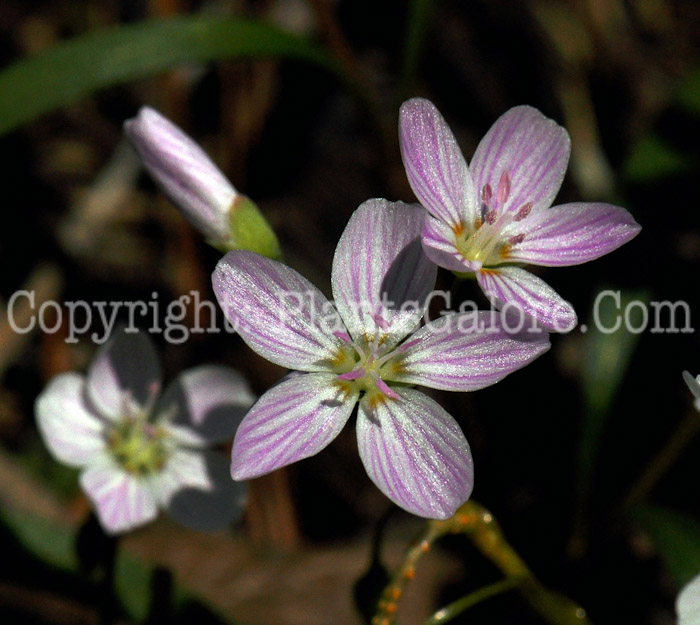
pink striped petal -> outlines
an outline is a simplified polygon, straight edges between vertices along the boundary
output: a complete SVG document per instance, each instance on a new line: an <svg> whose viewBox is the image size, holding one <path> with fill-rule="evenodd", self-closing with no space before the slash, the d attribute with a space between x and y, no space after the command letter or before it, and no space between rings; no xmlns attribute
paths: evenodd
<svg viewBox="0 0 700 625"><path fill-rule="evenodd" d="M70 466L79 467L85 466L101 454L105 448L105 425L87 404L85 377L76 373L64 373L52 379L37 398L35 405L35 410L37 425L44 441L51 454L59 461Z"/></svg>
<svg viewBox="0 0 700 625"><path fill-rule="evenodd" d="M154 496L160 505L180 524L201 531L214 531L222 529L241 516L245 504L247 488L244 483L234 482L231 478L229 461L223 454L207 451L177 449L171 455L162 471L151 478L151 486Z"/></svg>
<svg viewBox="0 0 700 625"><path fill-rule="evenodd" d="M80 477L80 485L94 504L99 520L107 533L114 534L126 532L155 519L157 515L157 507L148 481L131 475L118 466L111 458L104 456L101 461L91 465L83 471Z"/></svg>
<svg viewBox="0 0 700 625"><path fill-rule="evenodd" d="M237 431L232 452L231 474L235 480L245 480L265 474L281 467L316 454L328 445L339 433L347 421L357 400L358 392L350 389L349 385L338 382L334 374L313 373L286 379L266 392L252 408Z"/></svg>
<svg viewBox="0 0 700 625"><path fill-rule="evenodd" d="M142 332L133 333L120 330L106 343L98 351L93 359L87 374L87 392L91 400L102 415L118 421L123 415L126 407L136 411L147 406L160 389L161 379L161 366L151 340Z"/></svg>
<svg viewBox="0 0 700 625"><path fill-rule="evenodd" d="M678 617L678 621L677 625L700 625L700 574L685 585L679 594L676 601L676 612Z"/></svg>
<svg viewBox="0 0 700 625"><path fill-rule="evenodd" d="M421 328L410 337L409 346L404 350L395 372L385 378L390 381L414 384L451 391L471 391L494 384L512 372L523 367L548 350L550 346L548 333L541 331L533 333L524 332L511 334L501 321L501 315L495 311L457 313L440 318Z"/></svg>
<svg viewBox="0 0 700 625"><path fill-rule="evenodd" d="M417 326L424 312L427 298L435 283L436 268L425 255L421 246L420 237L424 219L429 216L421 206L375 199L364 203L353 213L337 246L332 266L332 285L335 302L350 334L356 339L366 337L387 336L386 346L396 342Z"/></svg>
<svg viewBox="0 0 700 625"><path fill-rule="evenodd" d="M228 253L220 260L212 276L213 288L219 303L228 319L246 343L261 356L281 366L304 371L325 371L342 343L333 333L345 329L336 311L321 292L297 272L283 264L246 250L237 250Z"/></svg>
<svg viewBox="0 0 700 625"><path fill-rule="evenodd" d="M387 497L404 509L419 516L437 519L448 519L470 496L473 486L473 465L468 443L456 421L437 403L422 393L412 389L395 388L401 399L370 400L366 397L361 400L357 419L357 434L360 457L370 478Z"/></svg>
<svg viewBox="0 0 700 625"><path fill-rule="evenodd" d="M602 256L616 249L636 236L641 228L627 210L613 205L600 203L572 203L539 211L521 221L524 238L522 242L512 246L509 255L509 262L523 262L547 266L562 266L579 264Z"/></svg>
<svg viewBox="0 0 700 625"><path fill-rule="evenodd" d="M229 211L238 194L232 185L201 148L183 131L152 108L142 106L137 117L125 122L124 129L149 173L170 199L182 212L184 216L210 240L214 242L225 241L232 235L229 220Z"/></svg>
<svg viewBox="0 0 700 625"><path fill-rule="evenodd" d="M451 226L476 219L478 206L477 197L466 162L451 130L435 106L428 99L414 98L401 105L399 120L399 135L402 158L410 185L419 201L432 215Z"/></svg>
<svg viewBox="0 0 700 625"><path fill-rule="evenodd" d="M498 119L480 142L469 167L479 194L487 183L492 190L494 203L500 189L504 191L503 178L504 171L509 179L509 187L503 210L516 213L527 203L532 202L532 212L551 206L560 187L567 167L570 150L570 140L566 130L531 106L519 106L509 110Z"/></svg>
<svg viewBox="0 0 700 625"><path fill-rule="evenodd" d="M559 332L567 332L573 329L578 321L572 305L559 296L546 282L526 270L516 267L504 267L504 268L484 270L477 272L477 279L482 289L496 307L515 313L521 311L532 317L550 331ZM529 327L528 320L523 317L522 324L525 328ZM511 329L519 326L518 322L509 323Z"/></svg>
<svg viewBox="0 0 700 625"><path fill-rule="evenodd" d="M247 411L256 399L244 378L229 367L204 365L183 372L169 385L158 403L156 414L167 416L167 428L181 443L192 446L201 446L224 441L232 437Z"/></svg>
<svg viewBox="0 0 700 625"><path fill-rule="evenodd" d="M482 262L467 260L457 248L455 234L450 226L434 218L427 218L424 224L422 232L422 242L425 253L432 262L451 271L461 272L476 271L482 267Z"/></svg>

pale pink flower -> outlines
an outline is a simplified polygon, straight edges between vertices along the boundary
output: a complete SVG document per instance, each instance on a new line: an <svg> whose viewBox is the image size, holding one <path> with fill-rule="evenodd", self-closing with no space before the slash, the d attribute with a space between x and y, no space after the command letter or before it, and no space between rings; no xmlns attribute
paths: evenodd
<svg viewBox="0 0 700 625"><path fill-rule="evenodd" d="M427 255L437 264L450 270L474 275L484 293L496 307L512 306L533 317L551 331L567 331L574 327L577 319L573 308L544 281L519 265L563 266L580 264L607 254L635 237L641 229L626 209L608 204L579 202L550 207L561 185L569 158L570 140L566 130L529 105L512 108L499 118L480 142L468 166L451 130L435 106L427 99L415 98L404 103L400 111L399 130L401 151L409 182L418 199L431 214L423 227L422 240Z"/></svg>
<svg viewBox="0 0 700 625"><path fill-rule="evenodd" d="M72 372L61 374L52 379L36 400L35 411L39 430L50 452L60 462L80 469L80 485L92 501L101 524L108 533L122 533L155 519L160 507L185 526L206 530L223 527L241 514L245 498L245 487L230 480L228 462L223 454L205 449L209 445L232 437L245 412L255 399L245 381L237 372L221 366L201 366L183 372L161 393L161 368L151 342L145 334L121 332L99 349L89 368L87 376Z"/></svg>

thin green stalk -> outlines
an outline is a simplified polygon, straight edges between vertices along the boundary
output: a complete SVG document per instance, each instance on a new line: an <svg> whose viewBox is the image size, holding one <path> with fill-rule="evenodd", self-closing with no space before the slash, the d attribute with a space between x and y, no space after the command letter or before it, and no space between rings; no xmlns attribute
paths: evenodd
<svg viewBox="0 0 700 625"><path fill-rule="evenodd" d="M434 613L430 618L425 621L423 625L441 625L448 622L475 605L487 599L517 587L522 582L518 578L510 577L483 587L457 600Z"/></svg>
<svg viewBox="0 0 700 625"><path fill-rule="evenodd" d="M505 539L499 526L489 511L474 501L468 501L450 519L429 521L423 533L407 552L403 562L382 594L371 625L390 625L394 622L399 600L403 596L407 583L415 576L415 568L421 556L430 550L436 539L448 534L465 534L479 550L509 578L519 580L519 588L522 598L551 625L592 625L586 615L585 610L566 597L545 587L536 577Z"/></svg>
<svg viewBox="0 0 700 625"><path fill-rule="evenodd" d="M623 502L623 507L628 507L648 495L668 470L682 454L700 431L700 415L696 410L691 410L685 415L663 447L646 467L642 473L633 484Z"/></svg>

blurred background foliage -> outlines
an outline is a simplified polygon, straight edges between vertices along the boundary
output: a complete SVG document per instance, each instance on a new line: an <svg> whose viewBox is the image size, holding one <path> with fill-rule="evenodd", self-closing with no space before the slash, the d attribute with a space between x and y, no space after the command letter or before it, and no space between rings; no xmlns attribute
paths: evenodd
<svg viewBox="0 0 700 625"><path fill-rule="evenodd" d="M0 153L5 225L0 230L0 294L5 307L19 289L35 290L37 310L44 301L150 301L137 324L144 328L165 323L168 303L194 291L210 301L209 275L218 258L146 179L121 134L121 123L146 103L162 111L201 142L238 188L257 202L280 236L287 261L328 293L330 264L336 241L353 210L368 197L413 200L401 165L396 127L400 101L415 94L433 99L451 125L468 159L490 123L511 106L529 103L568 128L573 143L570 169L557 201L611 201L627 207L643 227L640 237L613 254L583 266L541 271L558 292L574 303L584 327L554 338L552 352L499 384L474 394L434 394L462 425L473 449L477 478L474 496L494 513L510 542L544 583L584 605L593 623L674 623L672 603L680 586L700 569L700 421L680 372L700 373L700 343L697 337L700 219L697 214L700 167L700 9L694 0L427 0L371 2L364 0L4 0L0 9ZM126 537L118 551L114 582L119 623L361 624L361 609L382 588L382 567L369 567L374 527L383 522L381 556L392 566L422 522L394 509L369 482L359 460L352 428L318 456L254 482L245 519L235 530L210 536L186 531L163 519ZM97 318L71 343L65 309L44 309L53 333L14 333L6 313L0 321L0 611L4 623L96 623L104 619L99 540L73 471L57 465L42 448L33 419L33 399L52 374L84 368L95 348L89 333L104 331ZM397 617L402 625L420 623L438 607L499 578L496 569L462 538L452 537L423 559ZM206 361L232 364L261 393L285 372L250 352L236 336L199 333L176 345L156 335L170 379L182 368ZM611 298L595 300L604 288L621 292L621 302L687 301L690 317L677 309L674 333L650 330L672 327L670 311L649 308L649 326L638 333L596 331L593 311L611 328L620 312ZM509 593L472 608L454 623L543 623L516 595ZM12 309L16 325L26 326L33 313L21 298ZM469 282L456 285L454 302L481 297ZM183 325L195 323L192 300L183 309ZM633 327L642 327L642 305L628 316ZM438 285L450 289L453 277L441 273Z"/></svg>

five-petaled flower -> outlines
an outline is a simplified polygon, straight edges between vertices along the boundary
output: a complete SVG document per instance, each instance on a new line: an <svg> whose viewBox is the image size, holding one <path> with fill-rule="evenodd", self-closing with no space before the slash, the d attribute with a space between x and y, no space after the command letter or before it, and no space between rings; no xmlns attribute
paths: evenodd
<svg viewBox="0 0 700 625"><path fill-rule="evenodd" d="M246 489L231 480L228 461L223 454L205 449L208 445L231 437L254 398L241 376L229 368L217 366L201 366L185 371L171 383L160 398L161 376L160 365L151 342L144 334L120 332L99 349L85 376L72 372L61 374L52 379L36 400L35 411L39 429L50 452L62 463L83 469L78 480L94 505L100 522L108 533L121 533L153 520L160 506L185 526L206 530L223 527L242 513Z"/></svg>
<svg viewBox="0 0 700 625"><path fill-rule="evenodd" d="M676 610L678 618L677 625L700 625L700 573L683 587L676 600Z"/></svg>
<svg viewBox="0 0 700 625"><path fill-rule="evenodd" d="M545 331L525 336L509 334L497 313L471 311L444 316L419 328L436 278L436 266L424 255L419 236L427 214L421 206L370 199L354 212L338 244L332 266L332 286L335 308L315 286L289 267L247 251L231 251L219 263L213 275L214 290L225 313L246 343L257 353L279 365L305 373L284 380L264 394L245 417L235 436L232 458L232 475L237 481L255 477L320 452L338 435L358 403L357 435L360 457L371 479L394 503L419 516L447 519L471 494L474 479L469 445L456 421L433 399L410 387L416 384L443 390L470 391L488 386L535 359L550 347Z"/></svg>
<svg viewBox="0 0 700 625"><path fill-rule="evenodd" d="M606 254L632 239L641 229L626 209L603 203L572 203L550 208L564 177L570 150L570 140L566 130L530 106L513 107L499 118L480 142L468 167L450 128L434 105L429 100L414 98L401 106L399 126L401 152L409 182L419 201L433 215L425 223L422 235L425 252L435 263L452 271L473 273L485 294L495 306L515 306L553 331L565 331L574 328L577 319L573 308L542 280L517 265L521 263L546 266L576 265Z"/></svg>

